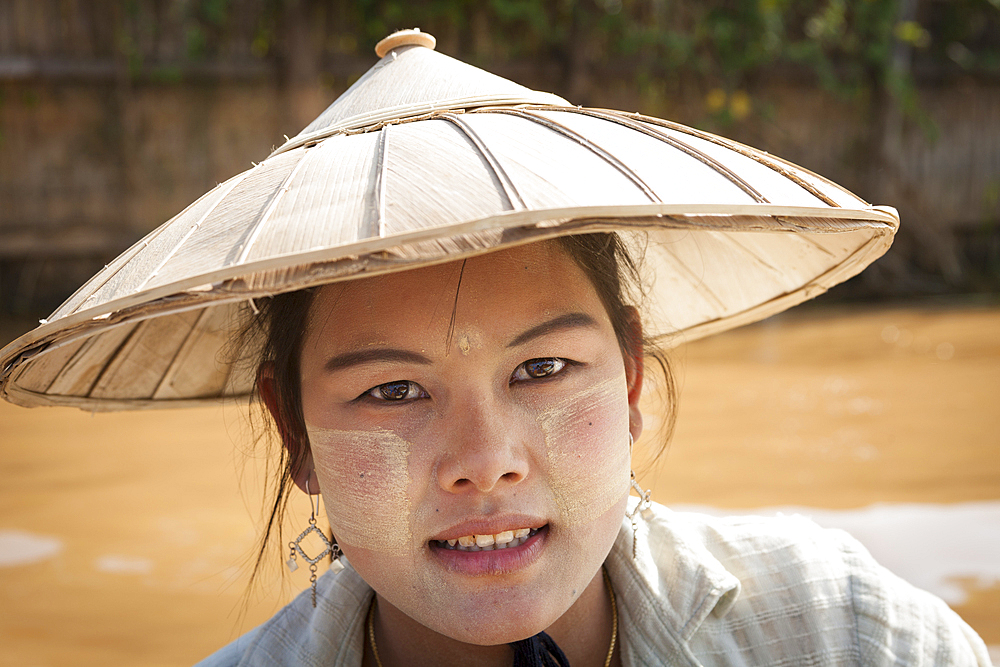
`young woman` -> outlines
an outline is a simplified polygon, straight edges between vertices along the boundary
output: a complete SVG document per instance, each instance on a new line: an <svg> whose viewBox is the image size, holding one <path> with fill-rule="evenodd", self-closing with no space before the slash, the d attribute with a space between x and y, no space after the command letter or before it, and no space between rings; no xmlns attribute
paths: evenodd
<svg viewBox="0 0 1000 667"><path fill-rule="evenodd" d="M339 564L268 622L205 660L204 665L685 665L840 664L988 665L984 644L944 603L885 572L853 539L798 518L729 521L673 513L641 496L630 498L632 445L644 429L638 401L651 367L669 375L660 345L753 321L803 300L858 271L884 251L896 226L893 213L870 207L812 174L735 144L653 119L575 107L478 72L464 89L455 82L472 69L431 52L426 36L410 32L380 45L382 61L299 136L258 167L214 190L112 264L38 329L3 350L0 389L13 402L126 408L250 394L262 404L281 443L274 512L266 534L277 532L286 496L296 487L323 505L336 543L328 549ZM248 318L241 331L251 372L220 361L236 311ZM290 565L316 565L328 555L305 550L303 538L315 534L315 508L299 538L287 543Z"/></svg>
<svg viewBox="0 0 1000 667"><path fill-rule="evenodd" d="M323 493L332 530L357 576L380 592L371 606L381 664L510 663L509 643L547 631L574 664L602 664L610 646L614 613L601 568L619 532L629 488L631 442L642 430L638 405L643 369L639 320L613 289L602 295L560 241L547 241L449 263L381 277L335 284L270 303L271 328L285 328L294 317L299 340L275 345L261 367L259 389L289 447L289 472L297 487ZM370 608L364 603L349 612L362 625ZM334 595L335 614L348 609ZM374 663L374 643L367 643L368 661ZM570 241L577 253L590 248Z"/></svg>

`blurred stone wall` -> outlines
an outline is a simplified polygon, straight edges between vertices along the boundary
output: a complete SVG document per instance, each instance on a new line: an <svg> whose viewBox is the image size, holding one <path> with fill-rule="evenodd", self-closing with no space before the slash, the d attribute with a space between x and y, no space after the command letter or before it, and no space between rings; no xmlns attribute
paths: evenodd
<svg viewBox="0 0 1000 667"><path fill-rule="evenodd" d="M0 312L45 315L102 265L213 186L264 158L286 135L293 136L377 59L342 36L334 47L316 47L317 35L337 35L338 16L325 15L326 25L316 25L297 3L287 3L277 24L282 28L266 58L255 52L255 26L235 11L224 33L201 36L215 48L194 58L190 52L191 39L169 15L181 2L152 2L153 16L127 14L128 4L12 0L0 4ZM635 110L705 127L799 163L842 184L872 202L898 207L904 227L892 251L851 285L856 294L877 295L997 289L1000 272L1000 77L932 73L916 76L920 115L904 115L891 99L849 100L824 90L799 71L775 71L753 81L735 96L692 77L636 84L628 63L590 63L581 71L558 61L502 59L484 62L479 49L476 63L524 84L567 96L573 103ZM714 124L705 107L732 107L735 117L753 106L742 123ZM438 49L458 57L472 45L447 34ZM263 11L267 3L245 0L246 12ZM123 45L124 34L147 41Z"/></svg>

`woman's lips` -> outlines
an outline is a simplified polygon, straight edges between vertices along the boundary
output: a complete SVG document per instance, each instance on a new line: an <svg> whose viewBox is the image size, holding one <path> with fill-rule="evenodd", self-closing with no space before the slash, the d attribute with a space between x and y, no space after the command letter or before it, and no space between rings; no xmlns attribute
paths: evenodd
<svg viewBox="0 0 1000 667"><path fill-rule="evenodd" d="M548 535L548 524L538 528L509 530L494 534L476 534L452 540L433 540L429 541L430 553L451 571L469 575L493 575L510 573L528 566L538 558ZM502 546L497 544L498 535L503 542Z"/></svg>

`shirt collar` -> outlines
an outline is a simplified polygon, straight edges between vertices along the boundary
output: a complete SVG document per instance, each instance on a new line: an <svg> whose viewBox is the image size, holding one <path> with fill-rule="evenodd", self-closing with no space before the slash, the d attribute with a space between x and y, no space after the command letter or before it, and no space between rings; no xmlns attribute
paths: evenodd
<svg viewBox="0 0 1000 667"><path fill-rule="evenodd" d="M671 510L655 504L636 518L636 530L628 518L624 520L607 562L610 577L622 604L618 605L623 646L638 656L662 656L664 664L694 662L686 644L709 615L724 616L733 605L740 592L740 583L704 545L704 538L697 535L700 525L681 521ZM636 498L630 498L629 510L633 509Z"/></svg>
<svg viewBox="0 0 1000 667"><path fill-rule="evenodd" d="M317 605L313 609L311 591L306 589L276 615L271 621L260 627L239 665L243 667L275 667L292 664L304 667L355 667L361 664L364 647L364 630L367 613L373 591L342 556L343 570L326 572L317 582Z"/></svg>

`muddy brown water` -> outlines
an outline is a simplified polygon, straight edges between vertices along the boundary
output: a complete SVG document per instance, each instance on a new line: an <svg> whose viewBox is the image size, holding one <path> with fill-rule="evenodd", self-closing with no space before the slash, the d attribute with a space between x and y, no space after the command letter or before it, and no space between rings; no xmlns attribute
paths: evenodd
<svg viewBox="0 0 1000 667"><path fill-rule="evenodd" d="M0 529L0 585L0 665L190 664L267 618L307 583L308 571L280 575L281 554L273 553L259 589L246 595L247 560L252 554L259 509L259 463L243 454L249 440L240 407L92 415L71 409L24 409L0 403ZM669 451L640 475L658 501L735 509L785 505L854 509L879 502L955 503L1000 499L1000 409L1000 307L931 308L805 310L693 344L674 353L674 371L681 389L678 424ZM957 610L993 645L1000 644L1000 585L969 581L968 598ZM640 456L655 447L648 434L639 444ZM648 426L655 426L658 407L648 405ZM305 504L292 505L292 517L306 516Z"/></svg>

